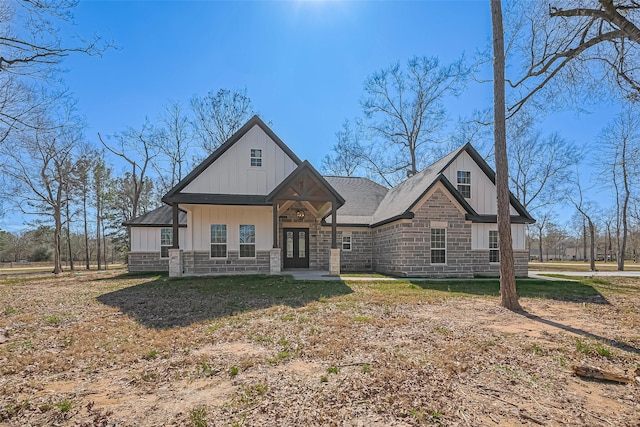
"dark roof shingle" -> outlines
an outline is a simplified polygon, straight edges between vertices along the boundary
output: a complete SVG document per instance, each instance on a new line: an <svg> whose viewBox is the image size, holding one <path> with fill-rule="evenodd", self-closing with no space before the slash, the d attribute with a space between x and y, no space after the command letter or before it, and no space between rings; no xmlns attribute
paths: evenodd
<svg viewBox="0 0 640 427"><path fill-rule="evenodd" d="M161 226L172 227L172 206L164 205L144 214L124 224L128 226L149 227L159 227ZM187 226L187 215L185 211L179 209L178 216L179 227Z"/></svg>

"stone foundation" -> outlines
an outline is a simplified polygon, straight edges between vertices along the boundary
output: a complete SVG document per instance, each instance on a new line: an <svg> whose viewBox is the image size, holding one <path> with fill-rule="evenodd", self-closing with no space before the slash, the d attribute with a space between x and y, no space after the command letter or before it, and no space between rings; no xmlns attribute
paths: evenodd
<svg viewBox="0 0 640 427"><path fill-rule="evenodd" d="M132 273L141 272L165 272L169 270L169 258L160 258L160 252L130 252L128 255L128 271Z"/></svg>
<svg viewBox="0 0 640 427"><path fill-rule="evenodd" d="M184 270L186 275L228 274L270 274L270 251L256 251L256 258L239 258L239 251L229 250L226 258L222 259L210 258L210 251L184 251Z"/></svg>

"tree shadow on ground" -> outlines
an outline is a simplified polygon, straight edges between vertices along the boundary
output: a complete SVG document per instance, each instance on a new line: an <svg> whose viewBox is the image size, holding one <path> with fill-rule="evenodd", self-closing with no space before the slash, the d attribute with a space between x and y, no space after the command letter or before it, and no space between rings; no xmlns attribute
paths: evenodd
<svg viewBox="0 0 640 427"><path fill-rule="evenodd" d="M518 313L531 320L550 326L581 336L604 342L611 346L619 349L625 351L637 354L640 354L640 349L624 342L608 338L577 328L572 327L564 324L540 317L540 316L525 311Z"/></svg>
<svg viewBox="0 0 640 427"><path fill-rule="evenodd" d="M349 294L354 291L342 281L296 281L288 276L272 276L256 275L172 278L155 275L143 283L122 288L99 296L97 300L106 305L117 308L123 313L135 319L144 326L157 329L167 329L186 326L199 322L280 305L296 308L320 299ZM120 279L144 279L145 276L122 275ZM118 280L117 276L109 279Z"/></svg>
<svg viewBox="0 0 640 427"><path fill-rule="evenodd" d="M580 303L603 304L609 304L609 300L591 285L577 281L556 281L529 279L518 279L517 284L517 292L520 297L538 298ZM426 290L446 292L457 294L466 294L488 296L500 296L500 287L498 279L453 279L436 281L422 280L410 280L411 283Z"/></svg>

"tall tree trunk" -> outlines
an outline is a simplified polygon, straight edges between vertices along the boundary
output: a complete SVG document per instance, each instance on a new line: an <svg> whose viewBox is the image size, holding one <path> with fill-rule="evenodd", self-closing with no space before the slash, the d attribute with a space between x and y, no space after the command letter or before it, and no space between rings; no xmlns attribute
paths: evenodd
<svg viewBox="0 0 640 427"><path fill-rule="evenodd" d="M100 228L101 220L101 198L99 186L96 190L96 239L97 249L96 253L97 263L97 270L101 270L101 226Z"/></svg>
<svg viewBox="0 0 640 427"><path fill-rule="evenodd" d="M583 217L583 261L586 262L587 260L587 230L586 221Z"/></svg>
<svg viewBox="0 0 640 427"><path fill-rule="evenodd" d="M103 249L103 253L104 265L106 271L108 269L107 252L107 248L105 230L104 221L102 221L102 229Z"/></svg>
<svg viewBox="0 0 640 427"><path fill-rule="evenodd" d="M508 178L508 165L506 148L505 75L504 34L502 16L501 0L491 0L494 64L493 62L494 90L494 138L496 165L497 215L500 255L500 279L501 305L510 310L522 310L518 300L516 289L515 270L510 221L510 208Z"/></svg>
<svg viewBox="0 0 640 427"><path fill-rule="evenodd" d="M69 208L69 201L65 202L66 220L66 229L67 245L69 265L70 270L73 271L75 270L74 265L72 250L71 236L70 227L71 222Z"/></svg>
<svg viewBox="0 0 640 427"><path fill-rule="evenodd" d="M61 250L62 228L61 213L61 209L60 205L54 207L54 267L53 274L59 274L63 271L61 261Z"/></svg>
<svg viewBox="0 0 640 427"><path fill-rule="evenodd" d="M608 254L609 256L608 249L607 241L608 239L609 225L607 222L606 227L607 225L607 230L605 231L604 242L604 262L606 265L608 258Z"/></svg>
<svg viewBox="0 0 640 427"><path fill-rule="evenodd" d="M86 190L83 194L83 213L84 229L85 251L85 264L86 270L90 270L90 262L89 239L88 229L87 210L87 201Z"/></svg>
<svg viewBox="0 0 640 427"><path fill-rule="evenodd" d="M625 192L623 204L621 211L622 219L622 226L623 230L622 241L618 241L618 252L617 267L618 271L624 271L624 259L626 254L626 250L628 231L628 225L627 214L630 192L628 178L628 173L626 161L626 153L627 145L625 140L623 146L623 150L621 158L622 160L622 167L624 187Z"/></svg>
<svg viewBox="0 0 640 427"><path fill-rule="evenodd" d="M543 240L542 227L539 228L538 244L539 254L539 258L540 262L543 262Z"/></svg>
<svg viewBox="0 0 640 427"><path fill-rule="evenodd" d="M590 238L590 270L592 271L596 271L595 260L595 226L591 219L589 217L588 219Z"/></svg>

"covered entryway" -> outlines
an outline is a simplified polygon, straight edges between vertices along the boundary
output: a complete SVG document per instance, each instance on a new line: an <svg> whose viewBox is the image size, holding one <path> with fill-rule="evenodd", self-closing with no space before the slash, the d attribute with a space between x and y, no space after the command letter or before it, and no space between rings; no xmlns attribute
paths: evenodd
<svg viewBox="0 0 640 427"><path fill-rule="evenodd" d="M283 265L285 269L294 268L309 268L309 228L285 228L283 231L283 248L284 256Z"/></svg>
<svg viewBox="0 0 640 427"><path fill-rule="evenodd" d="M336 236L336 210L345 203L340 194L305 160L267 196L266 201L273 205L273 249L270 256L271 274L279 274L281 265L284 269L293 268L318 268L320 256L329 262L329 269L332 275L339 275L340 261L340 252L337 247ZM332 218L330 241L322 240L319 230L321 220L330 214ZM291 218L291 209L296 209L295 216ZM279 239L281 243L282 252L279 247Z"/></svg>

